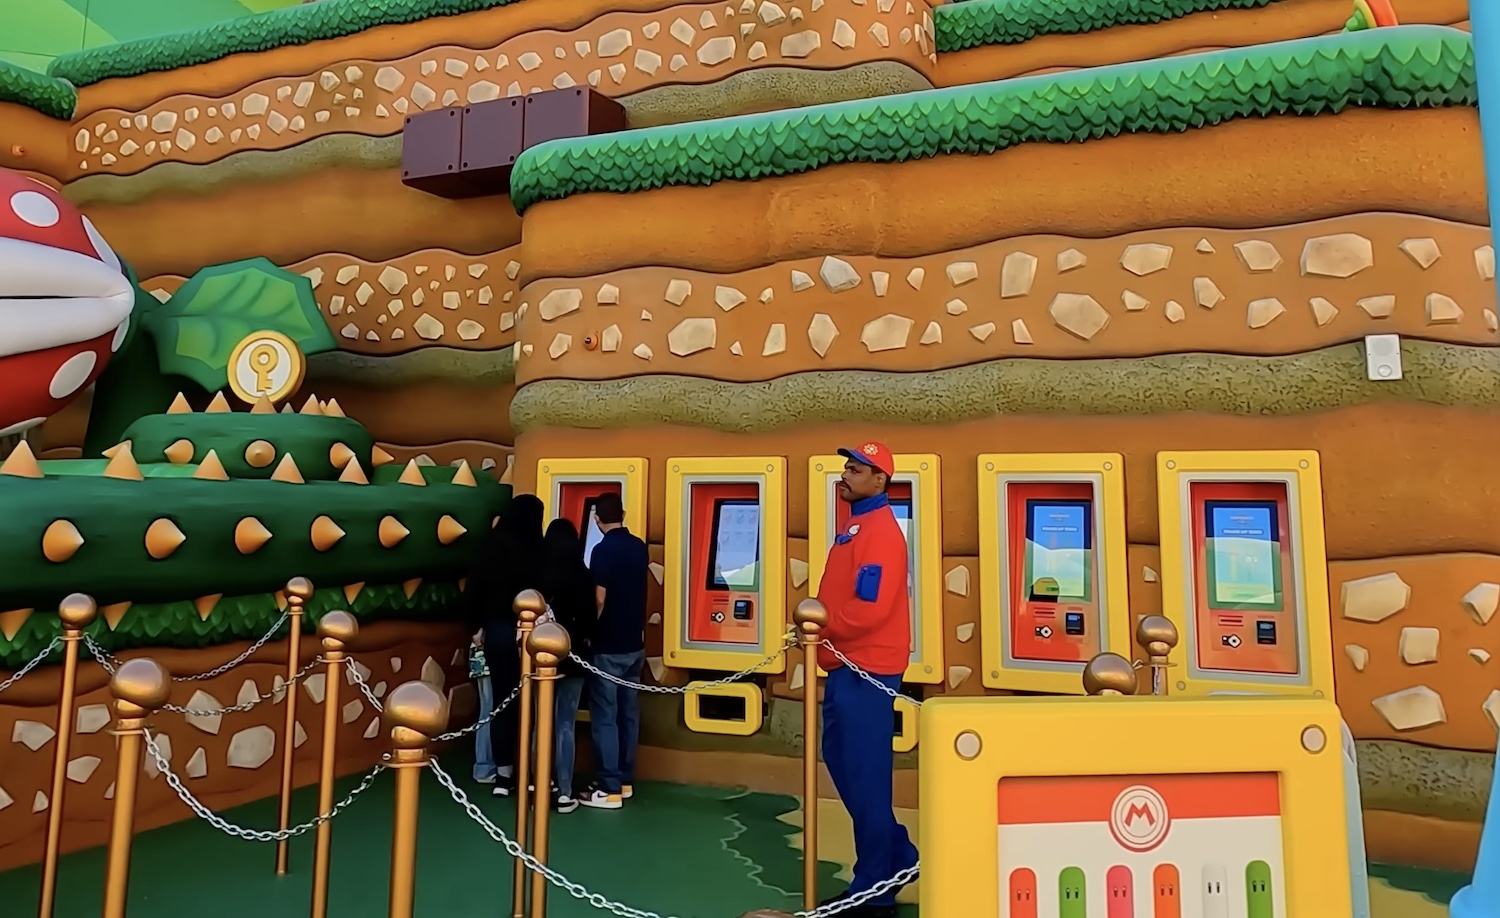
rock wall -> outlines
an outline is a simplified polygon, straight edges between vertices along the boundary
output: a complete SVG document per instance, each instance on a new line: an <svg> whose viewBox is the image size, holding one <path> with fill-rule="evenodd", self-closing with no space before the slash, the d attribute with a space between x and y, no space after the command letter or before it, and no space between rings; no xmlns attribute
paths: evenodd
<svg viewBox="0 0 1500 918"><path fill-rule="evenodd" d="M240 704L269 693L274 696L248 711L207 717L161 711L148 722L173 770L197 799L217 811L279 793L286 693L273 694L285 681L288 649L284 641L269 643L233 670L210 679L175 683L169 704L205 711ZM7 747L0 759L0 871L38 860L45 836L55 744L60 668L38 669L7 690L0 711L0 739ZM107 843L117 770L108 677L98 665L86 660L80 664L77 698L76 734L71 744L62 843L65 853ZM375 623L362 628L352 654L378 697L405 681L421 679L449 692L455 725L475 713L475 696L467 675L464 628L450 624ZM366 773L390 747L378 717L346 672L339 690L338 774ZM298 686L295 784L316 784L322 753L327 676L322 667ZM136 823L137 832L193 817L148 756L139 790ZM245 651L243 642L197 651L159 650L123 653L121 657L148 656L182 676L208 672ZM310 635L301 643L304 666L318 656L317 639ZM316 813L293 812L293 824L310 820Z"/></svg>

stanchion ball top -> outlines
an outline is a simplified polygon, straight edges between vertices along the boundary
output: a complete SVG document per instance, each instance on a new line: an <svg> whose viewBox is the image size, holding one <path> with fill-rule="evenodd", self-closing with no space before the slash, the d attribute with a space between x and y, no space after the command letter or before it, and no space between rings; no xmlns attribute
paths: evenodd
<svg viewBox="0 0 1500 918"><path fill-rule="evenodd" d="M829 614L825 605L815 598L808 598L799 602L794 611L793 616L794 622L805 629L814 631L826 627L829 619Z"/></svg>
<svg viewBox="0 0 1500 918"><path fill-rule="evenodd" d="M446 729L449 718L449 710L446 696L431 684L421 681L410 681L396 687L386 698L383 717L388 728L403 727L428 739L438 736Z"/></svg>
<svg viewBox="0 0 1500 918"><path fill-rule="evenodd" d="M533 589L526 589L517 594L513 603L513 609L518 618L523 621L534 621L546 611L546 603L541 593Z"/></svg>
<svg viewBox="0 0 1500 918"><path fill-rule="evenodd" d="M1124 695L1134 695L1137 690L1137 679L1136 672L1131 662L1118 654L1106 652L1094 656L1085 667L1083 673L1083 682L1085 690L1089 695L1098 695L1108 692L1117 692Z"/></svg>
<svg viewBox="0 0 1500 918"><path fill-rule="evenodd" d="M350 612L342 610L333 610L322 616L317 622L317 634L323 638L331 638L346 644L352 641L358 632L358 623L356 619Z"/></svg>
<svg viewBox="0 0 1500 918"><path fill-rule="evenodd" d="M59 618L65 626L80 629L87 627L95 619L97 611L97 605L93 597L83 593L73 593L64 598L59 605L58 610Z"/></svg>
<svg viewBox="0 0 1500 918"><path fill-rule="evenodd" d="M1168 650L1176 646L1179 640L1177 628L1169 619L1160 615L1147 615L1141 619L1137 626L1136 633L1137 642L1143 647L1152 643L1159 643L1167 645Z"/></svg>
<svg viewBox="0 0 1500 918"><path fill-rule="evenodd" d="M556 622L546 622L533 629L528 639L528 647L536 660L540 665L553 666L558 665L571 652L571 639L565 628ZM543 655L549 656L554 659L543 659Z"/></svg>
<svg viewBox="0 0 1500 918"><path fill-rule="evenodd" d="M123 662L112 676L110 686L112 694L118 699L128 702L148 711L160 708L169 698L171 686L171 677L162 665L149 658L137 658Z"/></svg>
<svg viewBox="0 0 1500 918"><path fill-rule="evenodd" d="M290 596L297 598L304 601L311 598L314 592L314 587L311 581L304 577L295 577L288 581L286 588L286 593Z"/></svg>

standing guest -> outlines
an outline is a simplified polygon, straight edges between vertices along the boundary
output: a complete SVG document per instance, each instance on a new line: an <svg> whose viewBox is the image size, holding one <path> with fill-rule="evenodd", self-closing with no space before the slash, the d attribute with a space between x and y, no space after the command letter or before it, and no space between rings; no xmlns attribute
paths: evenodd
<svg viewBox="0 0 1500 918"><path fill-rule="evenodd" d="M593 582L583 559L583 544L572 521L559 518L550 523L544 538L542 563L543 591L556 622L566 629L571 639L572 654L587 659L598 619ZM563 661L559 669L560 678L555 684L555 775L553 781L554 807L561 813L573 812L578 805L573 786L575 755L575 723L585 682L585 670L572 657Z"/></svg>
<svg viewBox="0 0 1500 918"><path fill-rule="evenodd" d="M823 758L853 824L856 853L853 878L846 893L824 903L829 905L862 893L918 863L918 852L893 812L893 755L894 693L898 692L909 660L911 633L908 586L908 549L902 531L890 507L887 490L894 468L893 456L884 444L872 442L838 452L846 461L837 492L850 506L850 519L831 545L818 596L830 615L822 636L890 695L849 667L825 646L818 647L819 666L828 673L823 702ZM840 913L851 918L894 918L895 888Z"/></svg>
<svg viewBox="0 0 1500 918"><path fill-rule="evenodd" d="M526 589L542 589L541 576L543 503L534 495L524 494L515 496L491 535L470 581L467 593L471 626L476 628L472 641L481 645L496 697L507 697L520 680L521 660L515 637L517 626L513 605L516 595ZM492 720L490 733L497 778L493 791L494 796L509 796L514 788L519 711L512 704Z"/></svg>
<svg viewBox="0 0 1500 918"><path fill-rule="evenodd" d="M644 637L649 559L646 543L625 528L622 500L618 494L606 493L596 500L593 519L603 534L590 559L598 619L592 641L593 665L609 676L639 685L645 661ZM597 809L619 809L631 795L639 730L639 703L637 691L591 673L589 677L589 704L592 732L598 765L598 782L579 797L580 804Z"/></svg>
<svg viewBox="0 0 1500 918"><path fill-rule="evenodd" d="M480 719L490 716L494 708L494 696L488 668L484 660L481 642L471 643L469 650L469 676L475 683L479 701ZM475 732L475 762L473 770L474 781L481 784L495 785L497 777L497 767L494 760L490 723L481 723Z"/></svg>

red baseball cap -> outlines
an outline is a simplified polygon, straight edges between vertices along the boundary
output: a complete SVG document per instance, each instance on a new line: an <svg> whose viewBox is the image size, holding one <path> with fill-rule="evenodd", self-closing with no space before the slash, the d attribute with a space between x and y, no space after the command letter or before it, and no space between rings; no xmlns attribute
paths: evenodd
<svg viewBox="0 0 1500 918"><path fill-rule="evenodd" d="M889 477L893 475L895 467L893 455L885 445L871 440L855 448L840 448L837 453L844 458L859 462L885 474Z"/></svg>

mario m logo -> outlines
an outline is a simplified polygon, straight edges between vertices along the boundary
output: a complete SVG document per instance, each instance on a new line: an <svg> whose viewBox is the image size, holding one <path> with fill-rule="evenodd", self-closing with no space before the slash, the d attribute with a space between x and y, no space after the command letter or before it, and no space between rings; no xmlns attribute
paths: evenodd
<svg viewBox="0 0 1500 918"><path fill-rule="evenodd" d="M1144 785L1135 785L1126 788L1118 795L1111 809L1110 828L1111 834L1121 846L1136 852L1145 852L1154 849L1164 841L1170 829L1170 816L1165 801L1157 791Z"/></svg>

